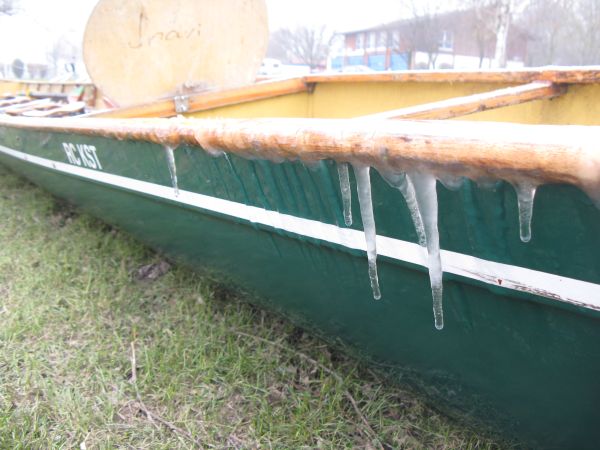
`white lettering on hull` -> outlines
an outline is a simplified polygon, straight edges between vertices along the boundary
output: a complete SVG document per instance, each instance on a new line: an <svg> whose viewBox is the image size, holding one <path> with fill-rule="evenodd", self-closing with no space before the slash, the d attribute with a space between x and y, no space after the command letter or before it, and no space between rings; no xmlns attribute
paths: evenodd
<svg viewBox="0 0 600 450"><path fill-rule="evenodd" d="M68 162L71 164L97 170L103 170L102 166L97 155L95 146L84 144L62 143L63 149L67 157Z"/></svg>

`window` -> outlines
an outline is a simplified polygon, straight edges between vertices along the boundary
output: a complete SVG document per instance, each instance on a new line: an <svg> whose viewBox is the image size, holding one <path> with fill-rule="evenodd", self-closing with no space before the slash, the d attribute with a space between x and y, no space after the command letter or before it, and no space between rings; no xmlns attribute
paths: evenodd
<svg viewBox="0 0 600 450"><path fill-rule="evenodd" d="M364 48L364 37L363 33L359 33L357 34L356 35L355 45L355 49L359 50Z"/></svg>
<svg viewBox="0 0 600 450"><path fill-rule="evenodd" d="M376 48L377 42L377 32L372 32L368 33L368 47L369 49L373 49Z"/></svg>
<svg viewBox="0 0 600 450"><path fill-rule="evenodd" d="M387 32L385 31L380 31L378 34L378 38L377 47L386 47L387 45Z"/></svg>
<svg viewBox="0 0 600 450"><path fill-rule="evenodd" d="M400 47L400 31L398 30L396 30L392 32L391 45L392 48L396 49Z"/></svg>
<svg viewBox="0 0 600 450"><path fill-rule="evenodd" d="M440 51L441 50L453 50L453 33L449 31L443 31L439 46Z"/></svg>

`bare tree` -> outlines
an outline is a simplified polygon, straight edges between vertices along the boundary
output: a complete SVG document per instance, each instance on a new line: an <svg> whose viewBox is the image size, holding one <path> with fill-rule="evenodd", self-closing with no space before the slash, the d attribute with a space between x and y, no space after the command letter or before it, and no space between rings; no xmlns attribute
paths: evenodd
<svg viewBox="0 0 600 450"><path fill-rule="evenodd" d="M518 22L522 29L527 30L528 44L528 65L536 66L552 64L566 64L573 63L573 53L571 41L573 36L573 31L576 26L577 21L573 12L575 8L575 0L531 0Z"/></svg>
<svg viewBox="0 0 600 450"><path fill-rule="evenodd" d="M329 54L329 45L332 37L325 26L315 27L309 27L303 26L293 29L283 28L276 31L271 34L268 53L268 56L282 60L289 63L310 65L311 69L315 69L324 64Z"/></svg>
<svg viewBox="0 0 600 450"><path fill-rule="evenodd" d="M403 15L411 18L408 22L408 33L404 38L412 54L418 50L426 52L428 57L427 68L434 68L439 51L442 31L440 21L440 15L452 2L448 1L444 2L434 0L430 1L414 0L402 0L401 6L403 10Z"/></svg>
<svg viewBox="0 0 600 450"><path fill-rule="evenodd" d="M600 64L600 43L598 40L597 35L600 25L600 2L597 0L577 0L575 7L575 20L572 31L572 38L569 40L574 44L572 50L575 57L572 62L576 64Z"/></svg>
<svg viewBox="0 0 600 450"><path fill-rule="evenodd" d="M600 64L600 42L597 38L597 31L600 27L600 2L596 0L531 0L519 20L519 25L528 32L528 65L545 65L549 64L568 65L577 65Z"/></svg>
<svg viewBox="0 0 600 450"><path fill-rule="evenodd" d="M17 79L21 79L23 77L25 69L25 65L23 61L17 58L13 62L11 66L13 74Z"/></svg>
<svg viewBox="0 0 600 450"><path fill-rule="evenodd" d="M490 1L470 0L468 6L471 10L473 15L473 33L478 52L479 60L479 68L483 68L483 63L489 48L495 45L496 37L495 22L496 18L495 14L495 10Z"/></svg>
<svg viewBox="0 0 600 450"><path fill-rule="evenodd" d="M479 50L480 62L481 67L487 49L493 46L494 50L493 62L495 66L501 68L506 67L507 59L508 40L511 26L516 19L523 11L532 0L467 0L466 6L473 11L474 17L473 32Z"/></svg>
<svg viewBox="0 0 600 450"><path fill-rule="evenodd" d="M494 5L495 9L495 23L496 39L494 57L494 62L497 67L502 68L506 67L507 61L507 50L508 34L511 23L514 0L496 0Z"/></svg>

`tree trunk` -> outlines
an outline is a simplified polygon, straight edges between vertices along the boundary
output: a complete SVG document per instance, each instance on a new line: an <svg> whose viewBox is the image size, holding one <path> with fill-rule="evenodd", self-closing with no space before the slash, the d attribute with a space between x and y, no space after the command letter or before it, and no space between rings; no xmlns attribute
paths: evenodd
<svg viewBox="0 0 600 450"><path fill-rule="evenodd" d="M507 44L508 32L510 24L511 15L510 0L500 0L498 3L496 35L496 42L494 60L495 67L500 68L505 68L507 61Z"/></svg>

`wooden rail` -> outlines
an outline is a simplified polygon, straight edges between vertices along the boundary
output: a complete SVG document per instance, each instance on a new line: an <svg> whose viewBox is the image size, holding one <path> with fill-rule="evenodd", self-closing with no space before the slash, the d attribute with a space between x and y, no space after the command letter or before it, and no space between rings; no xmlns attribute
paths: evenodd
<svg viewBox="0 0 600 450"><path fill-rule="evenodd" d="M299 93L308 91L309 87L302 78L296 78L283 80L259 83L248 86L215 92L207 92L188 96L188 109L191 113L236 104L270 98L283 95ZM88 115L87 117L122 118L151 117L169 117L177 114L173 97L152 102L147 104L101 112Z"/></svg>
<svg viewBox="0 0 600 450"><path fill-rule="evenodd" d="M558 85L548 81L536 81L529 84L461 97L455 98L388 111L362 116L361 119L447 119L507 106L514 105L536 100L553 98L565 93L567 89L566 85Z"/></svg>
<svg viewBox="0 0 600 450"><path fill-rule="evenodd" d="M552 69L543 68L537 69L478 71L410 71L360 74L319 74L283 80L266 81L250 86L216 92L200 93L189 97L189 111L194 112L295 93L310 91L311 86L320 83L337 83L341 82L354 83L389 82L472 83L499 83L510 84L544 82L559 84L575 84L600 83L600 66ZM139 117L168 117L176 114L173 98L154 101L147 104L93 113L86 117L134 118ZM558 87L549 87L549 99L553 95L550 91L562 89Z"/></svg>
<svg viewBox="0 0 600 450"><path fill-rule="evenodd" d="M47 132L69 133L125 140L138 140L173 146L184 144L199 146L208 151L224 150L244 157L275 160L299 160L310 162L326 159L365 165L396 171L425 170L442 175L465 176L472 179L484 178L503 179L517 183L524 180L535 183L564 183L579 186L598 201L600 197L600 152L596 149L600 138L600 126L548 125L530 125L484 122L479 123L452 121L371 120L367 121L322 119L187 120L161 119L90 119L66 118L59 120L16 117L0 117L0 126Z"/></svg>
<svg viewBox="0 0 600 450"><path fill-rule="evenodd" d="M508 70L475 70L471 71L441 70L437 71L421 70L356 74L321 74L309 75L304 78L307 83L347 82L351 83L364 82L416 82L439 83L501 83L510 84L529 83L537 80L550 81L556 83L579 84L600 83L600 66L588 66L586 67L575 67Z"/></svg>

